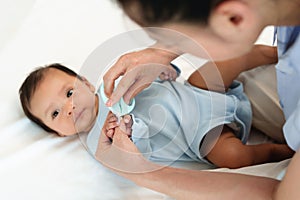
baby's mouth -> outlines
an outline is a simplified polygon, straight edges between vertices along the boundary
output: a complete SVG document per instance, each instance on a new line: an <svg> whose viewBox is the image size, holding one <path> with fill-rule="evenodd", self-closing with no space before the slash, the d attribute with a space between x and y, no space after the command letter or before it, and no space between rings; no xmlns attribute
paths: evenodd
<svg viewBox="0 0 300 200"><path fill-rule="evenodd" d="M74 119L74 123L78 123L76 122L81 118L82 114L84 111L84 109L82 109L82 110L78 112L74 112L73 119Z"/></svg>

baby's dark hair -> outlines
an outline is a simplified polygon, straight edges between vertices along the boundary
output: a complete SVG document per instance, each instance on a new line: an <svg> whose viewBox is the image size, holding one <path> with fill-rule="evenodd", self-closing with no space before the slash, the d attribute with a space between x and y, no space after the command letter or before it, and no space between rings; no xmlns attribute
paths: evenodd
<svg viewBox="0 0 300 200"><path fill-rule="evenodd" d="M128 16L134 21L143 26L153 26L162 24L168 22L196 22L206 25L211 12L217 5L226 0L117 0L117 2Z"/></svg>
<svg viewBox="0 0 300 200"><path fill-rule="evenodd" d="M36 68L35 70L30 73L24 81L19 90L19 96L22 107L25 114L30 120L34 122L45 130L45 131L58 134L57 133L56 131L48 127L42 120L35 116L30 112L30 102L33 95L37 88L44 78L46 74L49 69L56 69L64 72L69 75L76 77L77 77L81 80L82 79L77 73L70 69L58 63L53 63L55 64L52 64L41 67Z"/></svg>

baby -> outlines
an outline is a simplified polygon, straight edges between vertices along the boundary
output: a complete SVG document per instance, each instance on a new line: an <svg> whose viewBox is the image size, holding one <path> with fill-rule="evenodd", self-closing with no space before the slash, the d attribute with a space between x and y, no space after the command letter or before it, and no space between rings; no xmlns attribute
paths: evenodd
<svg viewBox="0 0 300 200"><path fill-rule="evenodd" d="M251 125L251 109L249 101L243 92L242 84L233 79L242 71L264 64L275 63L277 59L265 56L274 50L270 48L257 46L259 50L257 55L247 55L233 62L237 67L232 67L231 73L223 73L222 64L217 64L224 82L226 93L206 90L207 84L198 72L194 72L185 84L172 81L156 81L135 97L135 106L130 115L126 117L127 125L126 130L141 152L149 159L156 162L193 161L206 162L221 167L236 168L251 165L282 160L291 157L294 153L284 144L272 144L246 145ZM87 144L91 153L95 155L98 144L98 140L102 127L108 129L107 134L112 136L114 127L118 126L117 118L113 114L106 115L110 112L100 97L100 91L90 84L88 80L66 67L59 64L53 64L45 67L41 67L30 73L23 83L19 91L22 107L26 116L47 131L56 133L60 136L67 136L79 133L88 133ZM244 64L246 60L250 62L243 68L239 62ZM210 67L208 62L207 67L199 68L204 70ZM247 60L248 57L256 59ZM266 54L261 54L262 49Z"/></svg>

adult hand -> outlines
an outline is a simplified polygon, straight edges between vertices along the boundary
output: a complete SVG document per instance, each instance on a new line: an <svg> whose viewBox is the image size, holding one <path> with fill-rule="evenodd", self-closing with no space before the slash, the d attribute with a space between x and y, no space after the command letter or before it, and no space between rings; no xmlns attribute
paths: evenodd
<svg viewBox="0 0 300 200"><path fill-rule="evenodd" d="M122 118L119 125L115 127L113 131L112 138L108 136L108 131L112 130L107 128L108 124L110 124L111 116L111 112L107 116L106 121L102 129L100 136L96 153L96 159L104 165L114 171L122 175L130 173L142 173L156 170L162 167L146 160L131 140L126 131L127 130L123 130L124 127L128 127L131 122L127 117Z"/></svg>
<svg viewBox="0 0 300 200"><path fill-rule="evenodd" d="M176 71L170 64L171 61L177 57L177 54L171 52L160 48L146 48L146 49L139 51L126 54L121 57L107 72L103 77L105 94L110 98L106 104L107 106L111 106L115 104L123 96L125 103L129 103L131 98L132 98L142 90L147 87L159 76L163 80L172 79L170 80L176 79L177 75ZM120 81L116 89L114 91L114 81L122 75L125 75Z"/></svg>
<svg viewBox="0 0 300 200"><path fill-rule="evenodd" d="M106 130L107 129L103 128L100 135L98 146L96 153L96 159L105 166L121 175L126 176L126 174L137 173L142 173L156 170L162 167L146 160L137 148L133 143L126 133L121 130L120 127L115 128L112 140L106 135ZM121 123L124 123L122 119Z"/></svg>

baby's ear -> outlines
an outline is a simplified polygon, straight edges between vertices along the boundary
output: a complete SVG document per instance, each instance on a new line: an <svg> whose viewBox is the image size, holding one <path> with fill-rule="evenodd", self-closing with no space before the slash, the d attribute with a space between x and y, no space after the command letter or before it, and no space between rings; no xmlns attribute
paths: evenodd
<svg viewBox="0 0 300 200"><path fill-rule="evenodd" d="M92 92L95 92L95 88L86 78L82 76L81 79L90 89Z"/></svg>

